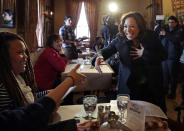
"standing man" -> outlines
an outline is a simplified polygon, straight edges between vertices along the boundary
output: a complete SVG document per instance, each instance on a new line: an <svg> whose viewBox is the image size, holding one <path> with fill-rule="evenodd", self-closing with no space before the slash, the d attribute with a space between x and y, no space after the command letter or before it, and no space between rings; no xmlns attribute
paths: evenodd
<svg viewBox="0 0 184 131"><path fill-rule="evenodd" d="M160 33L162 41L163 46L164 46L168 53L168 58L164 61L162 63L163 73L164 83L164 87L167 95L168 91L169 83L171 84L171 90L169 96L168 94L168 98L173 99L175 98L176 94L177 81L178 77L179 70L179 58L181 55L182 48L181 45L182 37L183 33L183 29L179 24L178 19L174 16L170 16L168 19L168 25L166 25L165 29L160 31Z"/></svg>
<svg viewBox="0 0 184 131"><path fill-rule="evenodd" d="M61 27L59 31L59 35L62 36L63 40L63 47L65 56L69 59L77 59L78 57L78 52L76 46L76 45L80 43L76 41L76 37L74 33L74 30L72 28L72 17L70 16L65 16L64 21L65 25L64 23L64 26Z"/></svg>

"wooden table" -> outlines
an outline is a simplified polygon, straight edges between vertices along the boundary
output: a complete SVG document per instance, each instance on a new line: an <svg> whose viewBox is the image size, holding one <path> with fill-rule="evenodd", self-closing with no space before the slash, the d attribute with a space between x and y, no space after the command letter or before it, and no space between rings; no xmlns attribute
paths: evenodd
<svg viewBox="0 0 184 131"><path fill-rule="evenodd" d="M79 72L87 76L87 81L84 85L77 87L74 91L74 92L87 91L101 90L111 88L112 82L112 73L114 73L114 72L111 67L107 64L105 64L101 65L101 68L103 73L101 74L99 74L97 70L95 68L88 64L82 64L78 70L78 72ZM67 74L72 70L70 69L73 69L78 62L79 61L73 61L67 65L65 70L66 71L62 73L62 78L64 79Z"/></svg>

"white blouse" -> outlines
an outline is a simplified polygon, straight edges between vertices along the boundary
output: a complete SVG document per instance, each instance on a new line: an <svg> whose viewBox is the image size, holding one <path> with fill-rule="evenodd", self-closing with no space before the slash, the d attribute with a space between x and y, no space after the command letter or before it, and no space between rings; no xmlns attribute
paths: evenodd
<svg viewBox="0 0 184 131"><path fill-rule="evenodd" d="M17 83L18 81L19 86L25 97L29 104L34 102L34 97L32 91L32 89L28 86L26 84L23 78L19 75L16 76Z"/></svg>

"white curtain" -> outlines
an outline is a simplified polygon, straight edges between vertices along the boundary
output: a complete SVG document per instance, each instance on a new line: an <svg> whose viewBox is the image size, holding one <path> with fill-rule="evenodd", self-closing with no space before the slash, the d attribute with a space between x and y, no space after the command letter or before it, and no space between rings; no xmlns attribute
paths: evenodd
<svg viewBox="0 0 184 131"><path fill-rule="evenodd" d="M44 0L37 0L38 5L37 3L38 7L38 20L36 30L36 35L38 43L38 47L43 47L44 46L43 43L43 37L44 23L44 16L43 5L42 7L43 3L42 5L43 1Z"/></svg>

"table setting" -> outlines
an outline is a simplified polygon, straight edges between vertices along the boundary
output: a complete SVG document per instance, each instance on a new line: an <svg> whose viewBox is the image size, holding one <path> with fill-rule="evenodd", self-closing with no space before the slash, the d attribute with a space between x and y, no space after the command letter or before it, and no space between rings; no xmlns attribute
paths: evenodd
<svg viewBox="0 0 184 131"><path fill-rule="evenodd" d="M83 105L77 105L61 106L58 111L58 114L62 115L61 116L61 121L69 119L75 119L79 121L78 126L78 127L82 127L82 129L86 129L90 131L170 131L169 127L168 129L167 117L163 111L157 106L148 102L143 101L131 100L128 94L118 94L116 100L111 100L110 103L98 103L98 98L94 95L90 95L84 96L83 101Z"/></svg>

